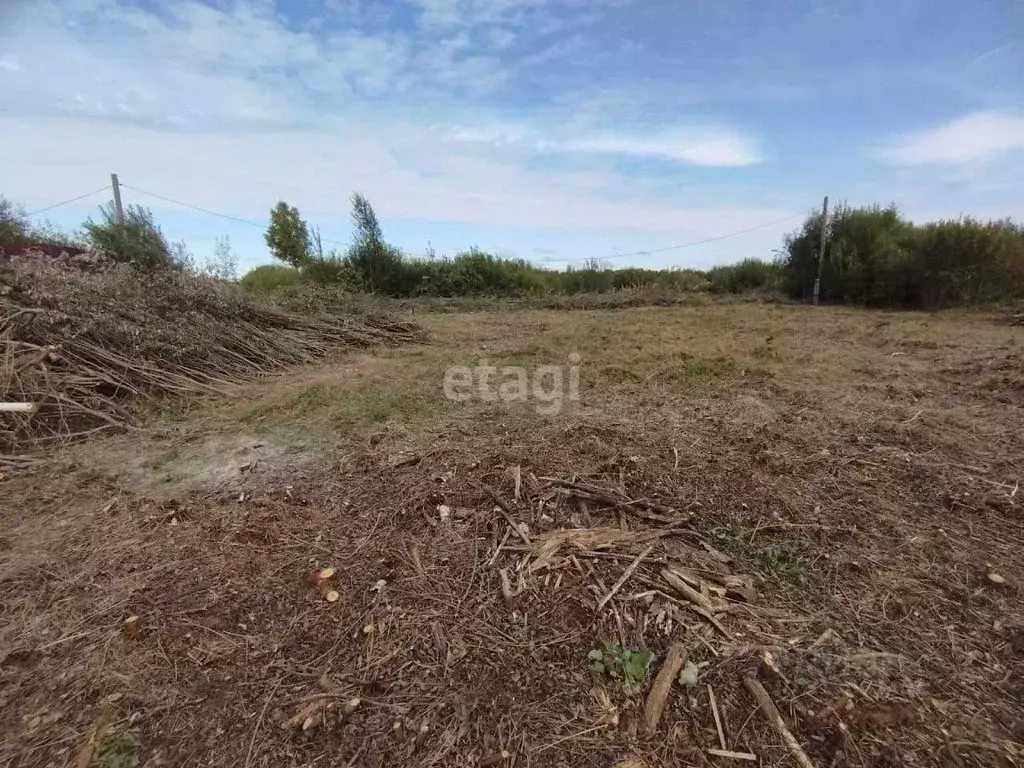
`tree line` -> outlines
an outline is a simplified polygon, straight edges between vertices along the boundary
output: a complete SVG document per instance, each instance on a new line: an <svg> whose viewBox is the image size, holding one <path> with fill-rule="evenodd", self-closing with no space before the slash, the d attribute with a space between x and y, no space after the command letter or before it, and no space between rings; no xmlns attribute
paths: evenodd
<svg viewBox="0 0 1024 768"><path fill-rule="evenodd" d="M607 268L594 259L564 270L545 269L522 259L503 258L473 247L452 257L412 257L386 240L380 223L368 199L358 192L351 197L353 236L348 248L324 250L319 230L305 222L298 209L281 200L271 209L264 242L281 265L263 265L248 272L239 282L248 291L268 292L314 284L396 297L429 296L516 296L546 294L598 293L649 286L675 291L704 290L717 293L777 292L801 300L809 299L818 270L818 251L822 226L827 226L821 297L823 301L871 306L920 308L962 306L1024 299L1024 226L1009 219L985 222L967 217L918 225L902 216L894 205L857 207L840 204L825 222L820 214L810 214L799 229L786 236L774 260L752 258L706 270L686 269ZM213 255L200 267L182 243L169 243L147 207L129 205L123 223L118 223L112 203L102 207L98 220L86 219L81 231L70 236L51 227L33 227L21 209L0 197L0 248L27 243L82 243L141 269L186 268L234 281L235 263L227 238L218 238Z"/></svg>
<svg viewBox="0 0 1024 768"><path fill-rule="evenodd" d="M350 289L396 296L521 295L525 294L603 292L650 285L676 290L706 290L719 293L780 292L798 299L810 298L818 268L822 214L810 214L799 229L785 237L782 249L772 261L753 258L703 271L688 269L605 268L596 260L561 271L543 269L521 259L503 259L472 248L451 258L411 258L386 242L373 208L358 192L352 198L354 240L347 252L325 254L296 209L281 201L273 210L266 240L273 254L288 264L291 271L259 266L242 281L262 289L305 280L340 284ZM1024 299L1024 226L1009 220L983 222L968 217L916 225L901 215L895 205L853 208L842 202L827 220L826 251L822 280L822 301L892 307L946 307Z"/></svg>

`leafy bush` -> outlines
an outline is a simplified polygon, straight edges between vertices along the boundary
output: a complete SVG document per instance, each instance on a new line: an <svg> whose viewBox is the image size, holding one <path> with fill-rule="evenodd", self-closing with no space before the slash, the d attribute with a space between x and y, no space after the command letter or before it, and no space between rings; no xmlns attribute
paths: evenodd
<svg viewBox="0 0 1024 768"><path fill-rule="evenodd" d="M916 228L912 248L915 258L914 303L923 306L958 306L1024 298L1024 226L1010 221L982 222L969 218L932 223Z"/></svg>
<svg viewBox="0 0 1024 768"><path fill-rule="evenodd" d="M181 266L191 258L182 244L170 244L154 220L150 209L136 205L129 205L125 210L124 224L118 222L115 205L110 202L100 208L101 220L97 222L89 218L83 225L85 239L92 249L102 251L116 261L131 264L142 269L151 269L162 267Z"/></svg>
<svg viewBox="0 0 1024 768"><path fill-rule="evenodd" d="M359 283L359 277L345 259L332 252L324 256L311 256L302 266L301 275L307 279L319 285L336 285L351 289L357 287Z"/></svg>
<svg viewBox="0 0 1024 768"><path fill-rule="evenodd" d="M416 290L418 295L450 296L492 296L523 295L542 292L544 288L543 273L526 261L515 259L503 259L474 248L451 259L419 260L413 263L421 272Z"/></svg>
<svg viewBox="0 0 1024 768"><path fill-rule="evenodd" d="M283 288L297 285L304 282L302 273L293 267L274 265L263 265L254 268L244 275L240 282L243 288L248 291L269 293Z"/></svg>
<svg viewBox="0 0 1024 768"><path fill-rule="evenodd" d="M736 264L712 267L706 274L709 290L714 293L743 293L753 291L771 291L779 289L782 279L782 268L779 264L754 258L748 258Z"/></svg>
<svg viewBox="0 0 1024 768"><path fill-rule="evenodd" d="M855 208L840 204L828 224L828 236L821 290L821 300L879 306L940 307L1010 299L1024 295L1024 228L1009 221L983 223L969 218L916 226L901 216L895 206ZM810 215L799 232L787 236L783 269L786 291L796 298L810 298L817 273L821 215Z"/></svg>
<svg viewBox="0 0 1024 768"><path fill-rule="evenodd" d="M0 197L0 247L20 246L30 242L30 236L31 225L23 207L3 197Z"/></svg>
<svg viewBox="0 0 1024 768"><path fill-rule="evenodd" d="M686 291L697 291L707 288L707 280L705 274L695 269L670 269L654 270L637 267L627 267L612 270L612 286L614 290L631 289L636 289L648 287L658 287L671 290Z"/></svg>

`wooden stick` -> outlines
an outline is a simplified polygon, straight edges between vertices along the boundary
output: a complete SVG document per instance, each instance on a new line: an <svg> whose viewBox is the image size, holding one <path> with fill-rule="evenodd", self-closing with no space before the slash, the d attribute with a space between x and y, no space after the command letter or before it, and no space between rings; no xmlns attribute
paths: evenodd
<svg viewBox="0 0 1024 768"><path fill-rule="evenodd" d="M714 756L754 762L758 761L755 754L747 752L738 752L722 749L708 748L707 751L710 755Z"/></svg>
<svg viewBox="0 0 1024 768"><path fill-rule="evenodd" d="M718 620L712 613L698 606L690 606L690 609L702 617L724 636L727 639L732 640L733 636Z"/></svg>
<svg viewBox="0 0 1024 768"><path fill-rule="evenodd" d="M643 499L616 498L611 492L598 487L582 483L576 483L553 477L539 477L540 480L568 489L578 494L584 494L590 498L608 505L635 511L637 507L650 510L661 515L655 515L648 513L643 516L653 520L670 523L681 522L677 511L665 505Z"/></svg>
<svg viewBox="0 0 1024 768"><path fill-rule="evenodd" d="M686 661L687 655L687 649L682 644L676 643L670 647L664 663L655 680L645 702L644 723L645 729L648 734L654 733L662 716L672 685Z"/></svg>
<svg viewBox="0 0 1024 768"><path fill-rule="evenodd" d="M676 591L691 602L709 612L713 611L714 607L709 598L694 589L687 584L678 576L669 569L663 569L661 573L662 578Z"/></svg>
<svg viewBox="0 0 1024 768"><path fill-rule="evenodd" d="M728 750L728 749L714 693L712 686L708 683L707 688L709 696L710 705L712 710L714 719L722 750Z"/></svg>
<svg viewBox="0 0 1024 768"><path fill-rule="evenodd" d="M815 768L814 764L804 751L795 737L786 725L779 711L767 692L758 680L749 676L744 678L744 683L758 702L760 709L773 729L783 741L798 764L803 768Z"/></svg>
<svg viewBox="0 0 1024 768"><path fill-rule="evenodd" d="M620 578L616 582L611 589L597 604L597 609L601 610L621 588L634 572L643 560L653 549L653 545L649 545L646 549L643 550L627 568Z"/></svg>
<svg viewBox="0 0 1024 768"><path fill-rule="evenodd" d="M483 489L497 506L518 537L528 546L533 546L529 536L520 528L518 523L513 518L511 509L501 496L497 492L496 490L487 485L483 485Z"/></svg>
<svg viewBox="0 0 1024 768"><path fill-rule="evenodd" d="M39 403L27 402L0 402L0 412L35 413L39 407Z"/></svg>

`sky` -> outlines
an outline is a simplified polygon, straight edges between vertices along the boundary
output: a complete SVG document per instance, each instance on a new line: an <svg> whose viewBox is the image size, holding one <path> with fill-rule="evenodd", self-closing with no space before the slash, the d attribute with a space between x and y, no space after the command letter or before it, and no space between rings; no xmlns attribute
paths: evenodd
<svg viewBox="0 0 1024 768"><path fill-rule="evenodd" d="M169 238L184 241L200 262L212 253L215 237L228 234L242 270L272 260L262 240L269 209L284 198L320 229L326 246L343 248L351 238L349 195L359 190L372 202L388 239L412 254L452 255L470 246L559 268L597 257L610 266L703 267L772 254L825 195L854 205L895 202L915 222L963 215L1024 220L1024 4L1019 0L860 0L174 0L0 0L0 193L34 211L108 185L111 172L119 173L125 203L149 206ZM73 228L110 197L108 190L35 216Z"/></svg>

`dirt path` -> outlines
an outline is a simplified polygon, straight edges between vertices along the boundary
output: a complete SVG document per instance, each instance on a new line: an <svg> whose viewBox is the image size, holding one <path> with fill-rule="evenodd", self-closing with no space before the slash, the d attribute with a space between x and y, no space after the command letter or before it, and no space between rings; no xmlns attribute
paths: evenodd
<svg viewBox="0 0 1024 768"><path fill-rule="evenodd" d="M431 342L374 352L244 385L222 398L161 403L149 435L121 436L78 446L45 472L3 481L0 653L1 764L70 765L93 736L92 765L414 765L613 765L725 764L708 690L713 690L726 747L777 765L793 759L742 681L758 677L815 765L1009 765L1022 759L1021 680L1024 634L1018 589L1024 580L1018 485L1024 477L1024 332L981 314L891 314L738 304L609 312L522 312L427 316ZM544 364L579 368L579 400L564 398L558 414L539 414L536 401L448 400L442 388L446 368L521 365L531 377ZM644 699L671 644L685 646L699 684L674 684L655 735L643 732ZM667 567L691 582L704 603L703 614L662 575ZM341 599L329 603L308 575L328 566ZM507 516L496 510L484 485L506 500ZM635 561L637 566L610 599L603 600ZM139 633L122 626L128 616L139 616Z"/></svg>

